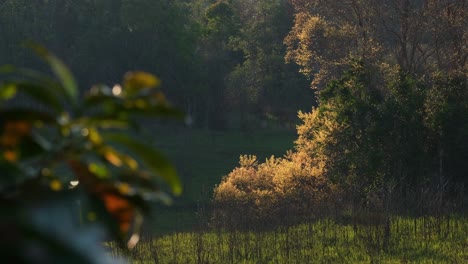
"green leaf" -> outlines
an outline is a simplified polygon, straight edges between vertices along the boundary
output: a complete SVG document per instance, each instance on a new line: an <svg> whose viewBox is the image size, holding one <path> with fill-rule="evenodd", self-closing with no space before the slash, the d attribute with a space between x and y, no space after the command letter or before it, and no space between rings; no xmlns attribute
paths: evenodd
<svg viewBox="0 0 468 264"><path fill-rule="evenodd" d="M0 66L0 74L6 75L6 85L14 84L20 87L15 87L23 90L27 95L36 100L47 105L49 105L58 110L62 110L62 105L63 99L59 99L63 96L66 96L63 86L56 80L40 72L34 70L16 67L10 65Z"/></svg>
<svg viewBox="0 0 468 264"><path fill-rule="evenodd" d="M122 145L127 148L138 156L146 165L152 172L158 175L165 181L169 184L174 194L179 195L182 191L182 186L180 182L176 171L173 165L160 153L146 144L140 142L132 138L122 134L107 133L102 136L109 142L114 142Z"/></svg>
<svg viewBox="0 0 468 264"><path fill-rule="evenodd" d="M1 85L0 86L0 99L4 100L8 100L15 96L17 92L16 86L11 84L3 84Z"/></svg>
<svg viewBox="0 0 468 264"><path fill-rule="evenodd" d="M95 162L88 164L88 170L99 178L102 179L108 178L109 173L107 167L101 164Z"/></svg>
<svg viewBox="0 0 468 264"><path fill-rule="evenodd" d="M67 97L73 104L77 104L78 100L78 89L74 78L70 71L61 60L47 50L43 47L37 44L31 44L27 45L32 48L36 53L48 63L54 73L60 81L64 89L64 91Z"/></svg>
<svg viewBox="0 0 468 264"><path fill-rule="evenodd" d="M63 111L62 105L58 97L47 87L37 84L21 81L15 82L10 82L0 85L0 94L8 93L8 90L14 89L16 91L21 91L33 99L59 112Z"/></svg>

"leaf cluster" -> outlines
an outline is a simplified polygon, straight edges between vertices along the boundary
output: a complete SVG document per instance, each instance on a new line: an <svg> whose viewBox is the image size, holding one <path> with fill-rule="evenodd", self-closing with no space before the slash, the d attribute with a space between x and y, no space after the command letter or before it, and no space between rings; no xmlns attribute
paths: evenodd
<svg viewBox="0 0 468 264"><path fill-rule="evenodd" d="M28 263L68 263L72 258L78 263L102 263L106 256L99 250L90 250L90 243L98 243L104 239L116 239L124 247L133 248L139 239L143 215L150 213L151 202L158 201L168 204L172 201L165 187L177 195L181 193L182 187L174 167L162 154L141 138L141 125L143 118L183 118L183 114L171 106L158 88L160 80L147 72L128 72L121 83L113 86L97 85L81 96L74 78L62 61L41 46L31 44L32 48L50 67L56 78L31 70L9 66L1 67L2 79L0 83L0 169L2 173L0 184L1 217L6 220L0 225L2 233L7 232L1 244L7 255L0 257ZM104 230L105 237L99 234Z"/></svg>

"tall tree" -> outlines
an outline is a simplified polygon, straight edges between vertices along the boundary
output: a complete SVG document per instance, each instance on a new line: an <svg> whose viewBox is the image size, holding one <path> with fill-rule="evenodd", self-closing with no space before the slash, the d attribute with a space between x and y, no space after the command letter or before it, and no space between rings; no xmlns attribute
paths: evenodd
<svg viewBox="0 0 468 264"><path fill-rule="evenodd" d="M324 88L324 83L342 74L350 60L357 57L367 63L385 69L387 65L395 65L403 71L422 78L430 76L438 71L450 72L457 71L466 72L467 51L465 46L460 44L466 42L468 20L465 15L466 11L465 1L423 1L389 0L380 1L370 0L359 1L351 0L337 2L321 1L298 1L292 1L295 8L295 24L285 41L288 47L287 59L298 63L305 74L313 79L312 85Z"/></svg>

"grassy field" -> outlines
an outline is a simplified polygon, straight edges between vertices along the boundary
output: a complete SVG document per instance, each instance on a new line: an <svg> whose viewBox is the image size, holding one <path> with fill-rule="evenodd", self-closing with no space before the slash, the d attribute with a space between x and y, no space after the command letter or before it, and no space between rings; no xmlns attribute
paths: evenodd
<svg viewBox="0 0 468 264"><path fill-rule="evenodd" d="M383 238L383 226L360 226L357 230L350 225L341 225L329 220L322 220L314 223L276 229L271 231L253 232L236 232L216 231L176 233L141 242L130 254L130 262L143 264L156 263L266 263L468 263L468 220L461 218L441 218L426 217L422 218L394 218L391 227L390 237L386 247ZM123 255L113 245L113 255Z"/></svg>
<svg viewBox="0 0 468 264"><path fill-rule="evenodd" d="M383 226L360 226L357 230L351 225L338 224L331 220L322 220L312 223L289 227L279 227L275 230L250 232L213 230L206 227L208 215L196 216L209 202L215 185L238 164L239 154L255 154L261 160L272 155L280 156L293 147L296 136L294 131L259 131L248 133L235 131L219 132L200 130L164 130L153 131L155 139L153 143L176 164L184 185L184 194L176 200L172 207L158 207L152 218L147 220L149 230L153 235L145 239L129 254L125 254L111 244L112 255L126 256L134 263L206 263L377 263L468 263L468 219L459 217L445 218L426 217L422 218L393 218L389 240L385 243Z"/></svg>
<svg viewBox="0 0 468 264"><path fill-rule="evenodd" d="M293 142L297 136L295 130L268 130L247 132L237 131L216 131L202 130L155 128L152 133L151 138L155 138L154 144L175 163L184 186L184 191L182 196L175 199L174 205L170 207L158 207L153 218L149 219L149 226L151 230L160 233L164 233L176 231L187 231L191 230L196 219L196 213L200 206L204 206L211 199L214 186L220 182L223 176L227 174L238 165L240 154L256 154L261 161L272 155L281 156L289 149L293 148Z"/></svg>

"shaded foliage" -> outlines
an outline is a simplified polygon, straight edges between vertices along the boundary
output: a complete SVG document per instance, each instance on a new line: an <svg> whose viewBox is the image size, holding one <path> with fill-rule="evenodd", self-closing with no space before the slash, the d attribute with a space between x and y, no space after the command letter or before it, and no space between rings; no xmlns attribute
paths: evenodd
<svg viewBox="0 0 468 264"><path fill-rule="evenodd" d="M108 83L117 79L128 69L138 69L150 72L157 72L163 81L161 87L177 106L185 110L191 118L191 125L216 129L220 128L258 126L257 120L278 119L288 121L295 120L296 109L303 109L313 102L312 92L308 93L307 82L297 71L294 65L285 65L283 58L285 51L282 41L292 22L291 14L285 11L290 7L285 1L225 1L200 0L192 1L142 0L58 1L6 0L0 3L0 35L0 57L3 63L13 63L17 65L40 65L35 59L17 48L23 41L30 40L42 43L63 56L76 74L80 87L87 87L100 81ZM249 96L249 92L255 92L256 96Z"/></svg>
<svg viewBox="0 0 468 264"><path fill-rule="evenodd" d="M170 106L159 88L160 80L147 72L126 72L121 85L116 85L111 88L105 85L95 85L81 97L74 78L62 61L43 48L33 44L33 49L50 67L56 78L30 70L6 66L1 68L0 97L0 167L2 174L0 189L1 218L0 229L4 236L0 244L2 248L1 258L20 263L108 263L112 261L100 245L104 240L117 240L123 248L133 248L138 243L143 216L149 214L152 202L156 201L168 204L172 200L165 190L169 188L173 194L181 194L181 184L174 168L164 156L137 137L141 132L140 123L143 117L160 118L164 117L183 118L183 114Z"/></svg>

